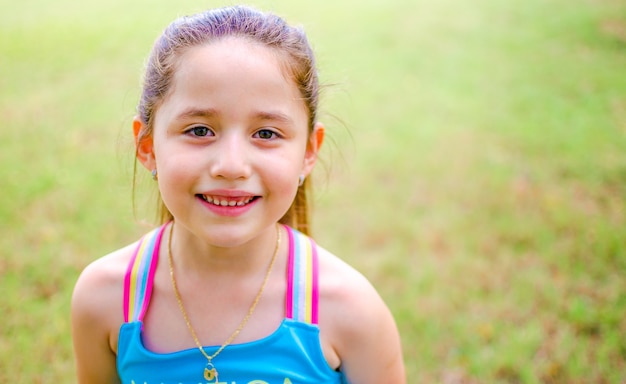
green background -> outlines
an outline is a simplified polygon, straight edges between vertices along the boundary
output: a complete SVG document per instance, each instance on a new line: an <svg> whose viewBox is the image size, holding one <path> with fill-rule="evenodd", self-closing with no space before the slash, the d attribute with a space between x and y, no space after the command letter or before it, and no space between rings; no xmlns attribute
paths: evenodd
<svg viewBox="0 0 626 384"><path fill-rule="evenodd" d="M393 312L401 332L409 383L626 383L626 149L626 3L616 0L453 0L269 1L251 2L306 28L318 56L321 78L325 85L321 114L329 135L315 179L314 233L318 242L358 268L375 284ZM133 153L131 127L145 58L155 37L175 17L231 2L193 1L86 1L0 0L0 383L66 383L75 382L69 323L69 300L77 275L90 261L135 240L151 226L154 191L146 171L140 170L135 206L132 201Z"/></svg>

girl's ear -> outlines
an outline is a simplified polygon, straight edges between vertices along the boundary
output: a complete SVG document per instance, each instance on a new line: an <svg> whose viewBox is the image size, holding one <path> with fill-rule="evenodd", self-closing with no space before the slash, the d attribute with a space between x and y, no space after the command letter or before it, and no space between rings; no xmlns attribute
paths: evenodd
<svg viewBox="0 0 626 384"><path fill-rule="evenodd" d="M303 168L303 175L307 176L313 169L317 160L319 151L324 140L325 130L323 124L319 122L315 124L313 131L310 135L305 154Z"/></svg>
<svg viewBox="0 0 626 384"><path fill-rule="evenodd" d="M153 140L152 136L144 135L146 128L144 124L139 117L135 116L133 120L133 131L136 149L136 157L143 166L150 171L156 169L156 164L154 155Z"/></svg>

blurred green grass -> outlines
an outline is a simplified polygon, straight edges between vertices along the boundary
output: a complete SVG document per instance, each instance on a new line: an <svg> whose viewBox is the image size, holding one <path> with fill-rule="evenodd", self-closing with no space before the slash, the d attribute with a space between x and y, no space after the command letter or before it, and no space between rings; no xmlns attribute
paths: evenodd
<svg viewBox="0 0 626 384"><path fill-rule="evenodd" d="M622 383L626 381L626 215L626 4L616 0L529 0L525 2L430 0L288 2L267 0L252 3L305 26L318 55L322 79L327 85L322 112L331 137L318 173L314 226L317 240L365 273L379 289L396 316L403 340L409 383ZM0 236L0 382L37 383L74 383L69 321L69 298L77 275L88 262L139 237L150 218L150 188L141 186L135 218L131 199L132 155L130 124L138 94L142 66L152 41L173 17L230 2L70 1L0 1L0 177L1 183Z"/></svg>

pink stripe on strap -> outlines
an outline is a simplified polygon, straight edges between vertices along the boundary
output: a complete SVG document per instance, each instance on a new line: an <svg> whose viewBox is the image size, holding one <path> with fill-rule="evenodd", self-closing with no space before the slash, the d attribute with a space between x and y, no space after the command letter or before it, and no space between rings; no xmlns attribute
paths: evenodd
<svg viewBox="0 0 626 384"><path fill-rule="evenodd" d="M285 317L289 319L293 318L293 309L294 269L295 255L294 238L294 234L290 228L286 226L283 226L288 236L288 254L287 283L287 287L285 307Z"/></svg>
<svg viewBox="0 0 626 384"><path fill-rule="evenodd" d="M319 294L319 281L318 283L319 273L318 257L317 248L315 242L311 239L310 239L312 251L312 280L311 315L311 323L317 325L318 323Z"/></svg>

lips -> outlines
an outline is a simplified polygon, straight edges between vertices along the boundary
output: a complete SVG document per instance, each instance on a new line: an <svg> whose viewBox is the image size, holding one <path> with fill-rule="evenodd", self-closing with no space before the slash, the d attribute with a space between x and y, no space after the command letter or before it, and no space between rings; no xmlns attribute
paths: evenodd
<svg viewBox="0 0 626 384"><path fill-rule="evenodd" d="M258 198L255 196L218 196L199 194L201 195L196 195L206 202L212 204L216 206L227 207L242 207L247 205L253 201Z"/></svg>

